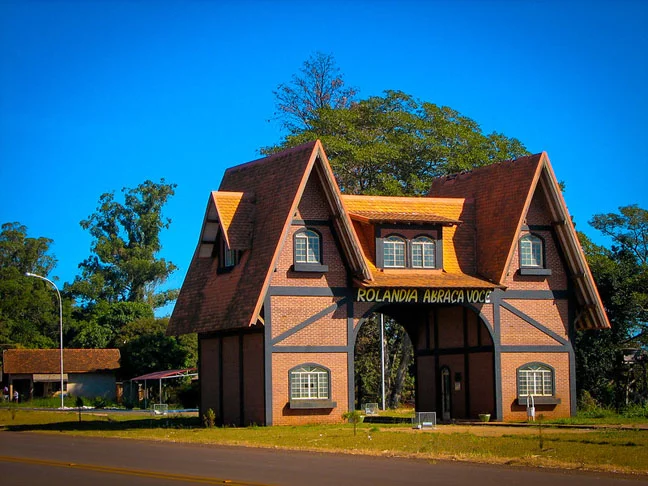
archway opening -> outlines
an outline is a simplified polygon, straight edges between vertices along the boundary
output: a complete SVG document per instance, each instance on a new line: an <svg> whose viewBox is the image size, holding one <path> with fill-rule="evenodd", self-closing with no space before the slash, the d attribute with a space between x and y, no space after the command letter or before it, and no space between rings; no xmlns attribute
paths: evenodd
<svg viewBox="0 0 648 486"><path fill-rule="evenodd" d="M379 392L380 376L379 312L385 316L386 330L385 347L386 353L386 405L412 404L418 412L436 412L438 421L476 419L481 413L497 417L496 408L495 349L491 329L476 307L456 305L388 304L373 308L360 323L355 344L355 387L357 408L375 398L375 403L382 403Z"/></svg>
<svg viewBox="0 0 648 486"><path fill-rule="evenodd" d="M395 318L387 314L383 312L373 312L365 319L357 333L354 351L354 365L355 409L361 409L366 404L376 403L379 408L396 408L403 406L415 408L415 370L414 347L407 331Z"/></svg>

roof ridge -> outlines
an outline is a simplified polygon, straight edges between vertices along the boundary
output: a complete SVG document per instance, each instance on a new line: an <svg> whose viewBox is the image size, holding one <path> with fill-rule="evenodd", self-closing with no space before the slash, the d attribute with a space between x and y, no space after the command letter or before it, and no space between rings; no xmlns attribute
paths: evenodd
<svg viewBox="0 0 648 486"><path fill-rule="evenodd" d="M313 149L317 141L310 141L312 142L307 142L288 149L277 152L264 157L231 167L225 170L225 174L230 174L242 171L257 165L265 163L269 163L277 159L283 158L297 152L304 150L308 148Z"/></svg>
<svg viewBox="0 0 648 486"><path fill-rule="evenodd" d="M509 159L493 162L493 163L460 171L445 175L442 175L435 178L436 180L445 181L452 181L462 176L468 176L485 171L492 170L496 167L500 167L505 164L512 165L516 163L520 163L532 158L537 157L539 161L545 151L537 153L523 156L513 159Z"/></svg>

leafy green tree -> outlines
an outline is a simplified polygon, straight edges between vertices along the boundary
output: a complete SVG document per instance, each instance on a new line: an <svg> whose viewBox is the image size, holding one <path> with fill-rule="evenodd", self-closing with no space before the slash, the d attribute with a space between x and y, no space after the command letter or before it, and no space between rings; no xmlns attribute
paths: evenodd
<svg viewBox="0 0 648 486"><path fill-rule="evenodd" d="M600 404L621 408L633 402L645 403L648 398L648 384L646 380L646 363L641 358L645 353L648 343L648 262L648 248L646 238L648 234L648 212L636 206L620 207L620 213L595 215L590 224L611 238L614 243L610 249L595 244L584 235L579 235L590 267L612 326L611 330L587 331L576 334L577 384L580 390L587 390ZM634 363L625 361L624 356L634 355Z"/></svg>
<svg viewBox="0 0 648 486"><path fill-rule="evenodd" d="M477 122L450 108L420 101L400 91L386 91L384 96L374 96L347 107L339 108L324 107L317 110L317 116L312 117L308 128L290 133L279 146L262 149L267 153L298 145L319 138L325 147L335 175L342 191L351 194L420 195L427 193L433 178L443 175L486 165L498 161L519 157L528 153L520 141L498 133L484 134Z"/></svg>
<svg viewBox="0 0 648 486"><path fill-rule="evenodd" d="M118 336L118 340L122 343L120 347L121 353L121 372L123 376L129 378L155 371L186 368L195 366L197 361L197 336L193 334L178 337L166 336L165 332L168 325L168 318L157 319L150 317L136 320L129 323L123 327Z"/></svg>
<svg viewBox="0 0 648 486"><path fill-rule="evenodd" d="M277 112L274 114L283 121L283 127L291 133L296 133L312 128L314 122L318 117L318 110L325 108L339 109L350 107L358 90L346 86L343 77L332 55L317 52L304 62L299 74L293 75L291 82L280 84L273 93L275 98Z"/></svg>
<svg viewBox="0 0 648 486"><path fill-rule="evenodd" d="M18 222L4 223L0 235L0 345L12 347L44 348L57 347L59 339L59 308L56 294L42 280L25 277L26 271L47 277L56 265L56 259L50 252L51 239L42 237L34 238L27 236L27 228ZM70 303L64 301L65 316L69 316Z"/></svg>
<svg viewBox="0 0 648 486"><path fill-rule="evenodd" d="M104 301L109 302L147 302L153 307L160 307L177 296L177 291L158 292L159 288L176 268L174 264L157 256L161 249L160 232L169 227L171 220L162 215L163 207L175 191L176 184L168 184L162 179L158 184L148 180L133 189L123 188L124 203L116 201L114 192L102 194L97 211L80 223L93 236L92 255L79 265L83 273L65 290L85 303Z"/></svg>
<svg viewBox="0 0 648 486"><path fill-rule="evenodd" d="M153 310L149 304L142 302L114 302L100 301L78 310L78 322L75 327L75 335L71 342L71 346L83 348L96 348L119 347L122 343L120 339L120 334L123 328L130 323L139 319L154 317Z"/></svg>

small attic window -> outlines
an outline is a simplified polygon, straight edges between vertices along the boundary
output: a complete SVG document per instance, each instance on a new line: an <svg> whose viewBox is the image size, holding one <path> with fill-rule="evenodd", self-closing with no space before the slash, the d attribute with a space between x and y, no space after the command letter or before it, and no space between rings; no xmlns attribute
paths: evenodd
<svg viewBox="0 0 648 486"><path fill-rule="evenodd" d="M542 276L551 275L551 270L546 268L545 249L544 240L538 236L530 233L521 237L519 241L519 249L520 275L529 275Z"/></svg>
<svg viewBox="0 0 648 486"><path fill-rule="evenodd" d="M294 262L293 269L296 272L328 272L328 266L322 264L322 239L320 233L311 229L304 228L297 231L294 236L293 243Z"/></svg>

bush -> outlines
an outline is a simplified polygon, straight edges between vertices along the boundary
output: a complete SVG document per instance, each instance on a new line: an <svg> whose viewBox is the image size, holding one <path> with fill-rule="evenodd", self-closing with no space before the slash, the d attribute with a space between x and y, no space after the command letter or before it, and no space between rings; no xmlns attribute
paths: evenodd
<svg viewBox="0 0 648 486"><path fill-rule="evenodd" d="M632 405L628 407L623 411L622 415L627 418L648 418L648 403L643 405Z"/></svg>
<svg viewBox="0 0 648 486"><path fill-rule="evenodd" d="M203 416L203 423L206 428L213 428L215 424L215 422L216 416L214 411L211 408L207 410L207 411Z"/></svg>
<svg viewBox="0 0 648 486"><path fill-rule="evenodd" d="M93 406L98 409L102 409L106 407L108 405L108 401L103 397L102 396L98 396L93 399Z"/></svg>

